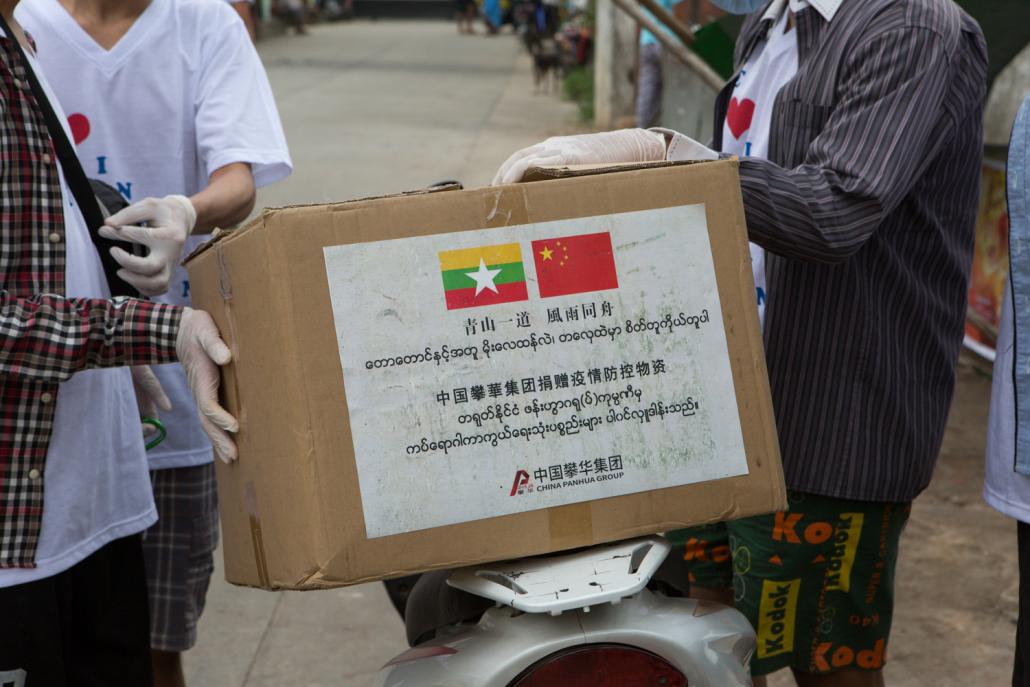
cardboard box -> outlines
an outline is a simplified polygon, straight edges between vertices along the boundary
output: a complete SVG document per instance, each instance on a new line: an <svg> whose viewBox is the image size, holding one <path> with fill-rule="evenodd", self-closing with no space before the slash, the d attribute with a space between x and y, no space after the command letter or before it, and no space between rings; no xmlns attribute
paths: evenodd
<svg viewBox="0 0 1030 687"><path fill-rule="evenodd" d="M269 589L316 589L577 547L785 508L785 493L756 307L735 160L609 170L549 170L534 177L554 179L504 187L426 192L334 204L270 209L238 231L224 234L188 260L194 304L212 314L236 357L222 378L226 405L240 420L238 463L217 466L226 573L229 582Z"/></svg>

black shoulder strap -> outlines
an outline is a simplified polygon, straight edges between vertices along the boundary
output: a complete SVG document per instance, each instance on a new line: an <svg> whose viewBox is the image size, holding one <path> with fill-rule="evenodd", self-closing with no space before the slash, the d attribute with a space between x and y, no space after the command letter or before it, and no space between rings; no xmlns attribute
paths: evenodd
<svg viewBox="0 0 1030 687"><path fill-rule="evenodd" d="M23 62L24 72L42 114L62 168L65 180L83 217L92 241L97 249L112 296L139 296L138 291L116 275L120 266L110 254L110 248L119 244L100 236L98 232L105 219L86 175L59 118L55 112L21 46L4 18L0 15L0 26L16 47Z"/></svg>

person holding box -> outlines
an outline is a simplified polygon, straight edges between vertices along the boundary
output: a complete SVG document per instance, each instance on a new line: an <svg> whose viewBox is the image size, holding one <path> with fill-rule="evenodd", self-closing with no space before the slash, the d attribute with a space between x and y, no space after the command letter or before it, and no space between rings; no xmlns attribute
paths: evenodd
<svg viewBox="0 0 1030 687"><path fill-rule="evenodd" d="M110 294L127 292L125 281L152 295L166 289L192 220L183 198L171 196L152 201L155 221L133 231L136 241L150 247L144 259L119 249L112 252L120 266L106 270L95 233L115 235L114 226L98 230L96 201L70 144L73 132L33 56L33 47L13 16L18 0L1 0L0 5L0 185L5 199L0 217L4 261L0 262L0 383L3 411L0 426L0 651L0 682L33 685L147 685L151 679L146 591L141 535L156 519L132 379L140 380L144 405L167 405L151 375L132 367L181 361L211 439L224 459L234 461L236 420L217 404L218 368L232 357L208 314L183 307Z"/></svg>
<svg viewBox="0 0 1030 687"><path fill-rule="evenodd" d="M20 6L17 15L38 45L40 62L69 118L78 152L90 175L113 184L132 205L112 218L112 224L154 223L164 210L153 198L175 193L191 220L185 248L177 257L170 290L158 299L165 304L189 306L191 285L179 259L206 241L212 228L234 225L247 217L255 203L255 188L283 179L293 167L267 77L245 27L228 3L195 0L33 0ZM212 448L190 396L185 372L181 366L165 365L154 369L172 404L164 416L168 438L148 454L158 521L143 538L150 606L152 660L156 685L183 685L181 653L193 646L209 583L218 536L217 498ZM136 230L126 226L116 232L131 242Z"/></svg>
<svg viewBox="0 0 1030 687"><path fill-rule="evenodd" d="M980 27L951 0L724 0L716 3L730 11L749 12L736 45L737 75L717 97L714 150L672 131L638 129L552 139L513 154L500 168L494 183L516 183L530 166L716 158L719 152L737 154L748 235L760 251L765 348L791 511L682 532L693 594L735 603L757 629L758 645L752 667L758 686L768 673L790 666L800 687L882 685L893 604L893 581L900 536L913 499L928 485L942 440L963 332L980 172L987 52Z"/></svg>

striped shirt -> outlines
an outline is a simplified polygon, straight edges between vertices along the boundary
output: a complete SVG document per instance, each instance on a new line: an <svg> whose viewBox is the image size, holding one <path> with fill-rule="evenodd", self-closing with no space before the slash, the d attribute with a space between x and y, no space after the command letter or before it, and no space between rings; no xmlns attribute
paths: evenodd
<svg viewBox="0 0 1030 687"><path fill-rule="evenodd" d="M871 501L910 501L928 485L940 446L954 386L956 361L962 341L979 185L987 55L980 27L950 0L851 0L842 4L830 23L811 7L796 14L800 66L796 76L776 95L767 160L744 159L740 163L741 184L750 239L767 250L766 275L772 298L767 307L764 335L769 374L788 488L828 496ZM744 64L770 26L760 13L747 17L737 44L736 64ZM716 99L716 145L719 149L733 82Z"/></svg>

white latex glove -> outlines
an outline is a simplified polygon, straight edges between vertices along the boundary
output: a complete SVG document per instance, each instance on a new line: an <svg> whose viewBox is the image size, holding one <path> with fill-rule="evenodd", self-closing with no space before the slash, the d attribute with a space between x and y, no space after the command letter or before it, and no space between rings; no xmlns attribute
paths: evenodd
<svg viewBox="0 0 1030 687"><path fill-rule="evenodd" d="M219 377L218 366L228 364L232 358L230 350L222 340L216 326L208 313L185 307L182 317L176 343L178 358L184 369L199 410L202 427L212 443L216 453L223 462L229 463L237 459L237 450L230 433L238 432L238 421L218 403Z"/></svg>
<svg viewBox="0 0 1030 687"><path fill-rule="evenodd" d="M180 195L170 195L163 198L148 198L134 204L107 218L105 226L100 228L99 233L103 238L140 244L150 249L146 257L135 256L119 247L112 247L111 254L122 267L116 274L133 286L144 296L156 296L166 293L175 268L180 262L185 241L195 226L197 217L195 208L189 199ZM149 226L137 226L145 221Z"/></svg>
<svg viewBox="0 0 1030 687"><path fill-rule="evenodd" d="M165 392L160 382L149 366L135 366L130 368L139 410L140 418L158 418L158 409L167 412L172 409L172 405ZM148 435L158 430L150 424L142 424L143 434Z"/></svg>
<svg viewBox="0 0 1030 687"><path fill-rule="evenodd" d="M525 148L515 153L504 162L493 179L492 185L516 183L521 180L527 170L533 167L591 164L650 162L666 160L666 137L660 133L642 129L624 129L610 132L549 138L539 144Z"/></svg>
<svg viewBox="0 0 1030 687"><path fill-rule="evenodd" d="M649 130L661 134L665 137L668 142L665 160L672 161L714 160L719 158L719 154L702 144L674 130L661 128L654 128Z"/></svg>

